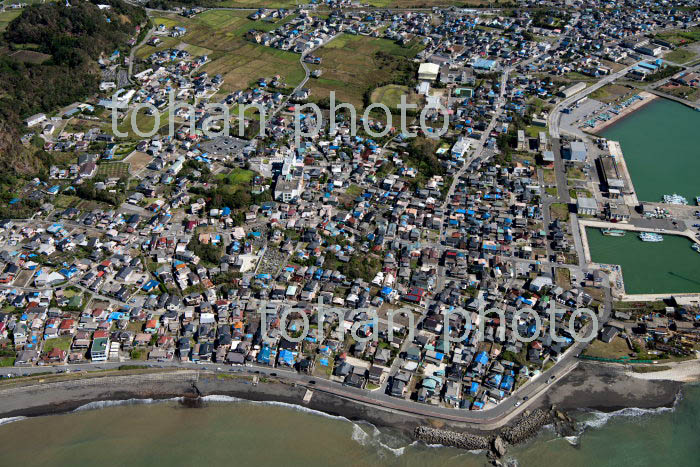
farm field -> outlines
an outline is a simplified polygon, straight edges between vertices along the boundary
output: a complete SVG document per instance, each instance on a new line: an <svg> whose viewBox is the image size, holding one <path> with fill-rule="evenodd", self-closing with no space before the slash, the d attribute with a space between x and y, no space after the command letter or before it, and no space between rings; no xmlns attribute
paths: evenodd
<svg viewBox="0 0 700 467"><path fill-rule="evenodd" d="M135 151L125 158L123 162L128 163L132 172L137 173L146 167L150 163L153 158L154 157L146 153Z"/></svg>
<svg viewBox="0 0 700 467"><path fill-rule="evenodd" d="M129 163L123 162L113 162L111 163L103 163L98 166L97 176L114 177L129 177Z"/></svg>
<svg viewBox="0 0 700 467"><path fill-rule="evenodd" d="M666 32L657 35L656 37L667 41L677 46L680 45L689 44L695 42L700 41L700 26L696 26L687 30L678 30Z"/></svg>
<svg viewBox="0 0 700 467"><path fill-rule="evenodd" d="M314 53L323 59L320 67L324 74L316 80L310 81L308 85L312 92L313 100L328 98L331 91L335 91L337 100L354 104L358 109L363 107L363 96L366 91L378 85L393 81L402 76L412 79L415 75L414 65L410 60L422 49L422 45L415 43L410 47L403 47L390 40L357 35L342 34ZM370 69L375 71L368 74Z"/></svg>
<svg viewBox="0 0 700 467"><path fill-rule="evenodd" d="M182 48L194 55L209 55L210 62L203 66L201 70L211 74L221 74L224 81L221 88L222 93L227 93L237 90L247 88L250 83L262 77L270 77L279 74L288 86L295 86L304 78L304 72L299 61L299 55L259 45L245 39L246 32L253 29L269 31L294 18L293 14L275 23L249 20L247 11L218 10L208 10L192 18L166 14L152 19L155 25L163 24L169 29L177 25L187 28L187 32L184 36L175 38L164 35L159 36L163 42L156 47L145 46L138 50L137 57L144 58L156 51L171 48Z"/></svg>

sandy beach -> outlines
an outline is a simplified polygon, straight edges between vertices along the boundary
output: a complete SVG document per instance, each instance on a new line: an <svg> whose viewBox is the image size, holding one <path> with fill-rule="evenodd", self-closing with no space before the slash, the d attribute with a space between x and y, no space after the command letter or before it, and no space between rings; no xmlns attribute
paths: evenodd
<svg viewBox="0 0 700 467"><path fill-rule="evenodd" d="M541 402L541 407L548 407L553 404L562 409L568 410L585 409L594 409L606 412L613 411L628 407L647 408L667 407L672 406L682 386L682 382L659 378L655 379L638 377L657 373L635 373L621 365L603 364L591 362L582 362L577 368L559 382L558 386L544 397Z"/></svg>
<svg viewBox="0 0 700 467"><path fill-rule="evenodd" d="M627 370L626 374L631 377L641 380L650 381L656 381L665 380L688 383L693 382L700 381L700 360L694 360L664 365L672 368L666 370L642 373Z"/></svg>

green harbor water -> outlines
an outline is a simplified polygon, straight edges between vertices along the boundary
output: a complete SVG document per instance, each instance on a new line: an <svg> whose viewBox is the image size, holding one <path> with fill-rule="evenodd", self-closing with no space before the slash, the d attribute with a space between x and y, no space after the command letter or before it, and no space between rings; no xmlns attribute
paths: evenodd
<svg viewBox="0 0 700 467"><path fill-rule="evenodd" d="M596 263L616 264L622 267L625 290L626 294L647 294L700 292L700 254L691 249L691 241L684 237L673 235L663 235L664 241L656 243L640 241L638 233L630 231L623 237L604 236L598 228L587 228L586 231L592 259Z"/></svg>
<svg viewBox="0 0 700 467"><path fill-rule="evenodd" d="M20 420L0 426L3 465L52 466L99 465L164 466L207 465L315 466L319 465L356 466L398 465L403 466L485 466L487 462L484 453L475 453L414 442L406 435L293 407L236 401L232 402L208 402L203 408L187 409L174 402L139 405L122 405L61 415ZM546 427L535 440L510 450L508 456L522 466L563 465L576 467L592 466L698 465L697 433L700 428L700 386L686 386L683 397L674 409L641 410L627 409L611 414L591 412L577 414L579 435L562 439Z"/></svg>
<svg viewBox="0 0 700 467"><path fill-rule="evenodd" d="M639 200L644 201L660 202L665 194L677 193L687 198L690 204L694 204L695 197L700 196L700 112L676 102L665 99L657 99L650 103L601 132L602 137L620 142L626 164Z"/></svg>

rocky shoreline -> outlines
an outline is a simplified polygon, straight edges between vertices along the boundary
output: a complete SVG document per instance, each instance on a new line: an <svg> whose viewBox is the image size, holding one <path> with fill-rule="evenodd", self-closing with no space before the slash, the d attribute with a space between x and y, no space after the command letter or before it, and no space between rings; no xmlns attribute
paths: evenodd
<svg viewBox="0 0 700 467"><path fill-rule="evenodd" d="M502 465L501 459L507 452L508 446L523 443L538 434L543 426L552 424L561 436L568 436L574 433L575 429L574 422L568 415L554 407L549 410L536 409L532 411L526 411L523 416L513 424L503 429L499 433L488 436L457 432L425 426L419 426L414 431L414 437L427 444L437 444L469 450L488 450L488 457L496 465Z"/></svg>
<svg viewBox="0 0 700 467"><path fill-rule="evenodd" d="M486 450L494 463L502 463L508 447L525 442L539 433L543 426L550 425L562 436L576 435L576 430L566 412L589 408L604 411L614 411L626 407L650 408L672 406L681 387L681 383L670 381L647 381L629 377L622 368L601 365L581 364L578 368L555 385L521 417L500 429L485 431L476 426L406 414L343 398L317 389L309 402L303 402L306 387L275 378L265 380L255 384L248 378L188 370L184 371L96 377L57 382L41 381L37 384L0 388L0 417L37 416L69 412L87 403L136 399L163 399L182 398L182 403L189 407L199 407L206 396L223 395L251 401L275 401L305 408L353 421L365 421L377 426L397 430L428 444L437 444L469 450Z"/></svg>

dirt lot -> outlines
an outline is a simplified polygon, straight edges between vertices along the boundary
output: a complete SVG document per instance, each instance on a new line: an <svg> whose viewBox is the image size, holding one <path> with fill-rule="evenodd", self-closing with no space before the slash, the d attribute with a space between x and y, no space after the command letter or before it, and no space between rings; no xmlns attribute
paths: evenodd
<svg viewBox="0 0 700 467"><path fill-rule="evenodd" d="M153 158L153 157L145 153L135 151L125 158L123 162L128 163L130 167L129 169L131 173L137 173L147 166Z"/></svg>

